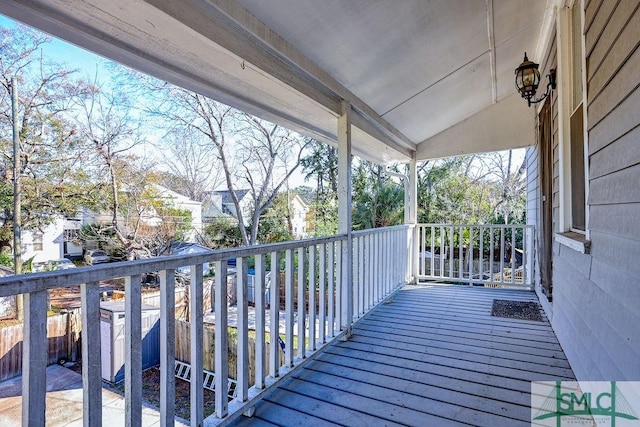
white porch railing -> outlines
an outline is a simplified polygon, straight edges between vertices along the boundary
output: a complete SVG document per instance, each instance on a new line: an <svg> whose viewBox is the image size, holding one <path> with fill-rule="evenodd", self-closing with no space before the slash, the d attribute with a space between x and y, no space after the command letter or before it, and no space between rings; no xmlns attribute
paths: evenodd
<svg viewBox="0 0 640 427"><path fill-rule="evenodd" d="M400 226L355 232L350 236L344 235L186 255L179 255L129 262L124 262L67 270L0 278L0 296L24 294L25 313L23 351L22 426L45 426L46 364L47 339L46 324L48 290L81 284L82 332L83 421L84 426L102 426L102 397L99 281L125 277L125 418L123 424L137 426L142 423L141 274L159 271L161 299L160 340L160 404L161 426L174 426L175 404L174 366L175 362L175 272L179 267L190 266L190 351L191 369L195 372L203 372L203 263L212 263L215 268L214 294L215 328L215 390L228 390L227 261L235 258L237 271L238 348L237 355L237 397L229 402L226 393L215 393L215 415L203 419L203 384L192 380L190 394L191 424L196 426L224 424L240 413L250 410L255 400L269 387L275 384L328 343L347 332L351 324L409 279L412 270L413 226ZM280 274L272 274L269 297L271 310L267 319L265 298L255 298L255 382L249 385L247 268L250 258L255 264L255 294L265 294L265 270L283 267L285 283L280 283ZM279 328L280 287L284 293L285 332L284 364L280 365ZM352 287L343 282L343 267L351 261ZM346 322L344 313L354 313ZM352 253L342 249L352 246ZM270 351L267 365L267 344ZM267 343L267 325L270 330Z"/></svg>
<svg viewBox="0 0 640 427"><path fill-rule="evenodd" d="M534 227L530 225L458 225L436 224L418 224L415 229L414 240L417 246L414 256L414 275L420 280L431 280L495 287L532 288L533 281Z"/></svg>

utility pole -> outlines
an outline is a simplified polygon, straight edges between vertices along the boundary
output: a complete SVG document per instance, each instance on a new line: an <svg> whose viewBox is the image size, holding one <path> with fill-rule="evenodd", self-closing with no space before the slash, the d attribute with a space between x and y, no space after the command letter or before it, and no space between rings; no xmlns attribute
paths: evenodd
<svg viewBox="0 0 640 427"><path fill-rule="evenodd" d="M21 241L21 204L20 175L21 171L19 130L18 115L18 102L17 81L16 77L13 77L11 83L12 109L13 133L13 152L14 162L13 173L14 195L14 205L13 226L14 242L13 246L14 252L14 270L16 275L22 274ZM16 296L16 306L18 319L23 319L24 315L23 295Z"/></svg>

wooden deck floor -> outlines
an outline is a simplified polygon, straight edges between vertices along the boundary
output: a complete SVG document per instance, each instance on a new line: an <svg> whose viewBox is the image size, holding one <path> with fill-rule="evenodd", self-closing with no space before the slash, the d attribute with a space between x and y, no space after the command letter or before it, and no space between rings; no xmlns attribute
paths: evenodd
<svg viewBox="0 0 640 427"><path fill-rule="evenodd" d="M493 299L537 301L534 292L479 288L460 286L407 286L393 296L392 302L382 304L356 325L351 339L331 346L259 403L252 418L241 417L236 425L373 426L384 425L443 426L453 425L502 426L530 425L530 380L574 379L573 373L546 318L542 322L491 317Z"/></svg>

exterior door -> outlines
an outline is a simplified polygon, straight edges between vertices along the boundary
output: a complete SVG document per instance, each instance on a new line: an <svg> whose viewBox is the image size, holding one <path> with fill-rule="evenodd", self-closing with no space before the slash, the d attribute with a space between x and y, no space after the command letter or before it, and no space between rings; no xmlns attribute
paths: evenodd
<svg viewBox="0 0 640 427"><path fill-rule="evenodd" d="M543 106L539 114L538 127L539 169L541 190L540 213L539 236L538 240L540 260L541 287L543 292L551 303L552 299L552 255L553 235L552 224L553 182L552 131L552 115L550 101L550 97L548 97Z"/></svg>

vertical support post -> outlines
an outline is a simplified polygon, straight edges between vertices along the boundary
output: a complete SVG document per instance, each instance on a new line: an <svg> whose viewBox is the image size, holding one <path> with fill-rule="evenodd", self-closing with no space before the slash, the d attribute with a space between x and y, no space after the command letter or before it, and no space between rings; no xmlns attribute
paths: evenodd
<svg viewBox="0 0 640 427"><path fill-rule="evenodd" d="M190 329L190 356L192 381L190 383L190 418L192 425L201 425L204 417L203 406L203 388L201 382L194 379L200 379L203 372L203 269L203 265L190 265L189 309ZM224 287L225 304L226 302L226 275L224 282L220 283L221 276L219 271L223 269L216 263L215 275L216 279L215 288L216 293L214 296L216 306L218 303L218 294L219 288ZM220 320L216 311L216 341L220 337L217 330ZM218 357L218 348L217 344L215 348L216 354L216 362ZM216 379L222 373L216 371ZM220 410L216 405L216 411ZM216 396L220 394L216 392Z"/></svg>
<svg viewBox="0 0 640 427"><path fill-rule="evenodd" d="M237 328L238 334L237 353L237 378L238 384L237 397L238 401L243 402L248 399L249 366L248 335L248 309L247 268L245 258L239 256L236 260L236 278L237 300Z"/></svg>
<svg viewBox="0 0 640 427"><path fill-rule="evenodd" d="M142 354L141 295L141 288L140 275L125 276L125 425L129 427L138 426L142 426Z"/></svg>
<svg viewBox="0 0 640 427"><path fill-rule="evenodd" d="M343 335L347 338L351 335L353 296L352 269L352 220L351 216L352 196L352 187L351 166L352 156L351 133L351 104L343 100L341 104L341 114L338 120L338 215L338 233L347 235L346 241L341 245L342 249L340 256L342 261L341 278L341 290L342 294L340 310L341 328L347 332Z"/></svg>
<svg viewBox="0 0 640 427"><path fill-rule="evenodd" d="M270 359L269 363L270 367L270 375L274 378L279 376L280 359L279 332L279 320L280 298L280 278L279 259L278 252L271 252L271 275L270 298Z"/></svg>
<svg viewBox="0 0 640 427"><path fill-rule="evenodd" d="M172 427L175 423L175 270L162 270L160 273L160 301L161 299L160 316L160 410L161 418L160 422L162 427Z"/></svg>
<svg viewBox="0 0 640 427"><path fill-rule="evenodd" d="M409 194L408 201L409 205L405 207L405 223L414 226L414 228L409 230L407 235L409 240L407 247L407 249L411 251L408 257L408 271L411 275L413 280L417 282L418 272L418 265L419 243L416 230L417 219L417 183L418 179L417 170L417 163L414 157L409 163L409 186L408 184Z"/></svg>
<svg viewBox="0 0 640 427"><path fill-rule="evenodd" d="M262 390L265 386L266 347L265 340L266 325L265 316L265 254L257 254L255 257L255 276L254 287L255 319L255 330L256 334L255 341L255 387Z"/></svg>
<svg viewBox="0 0 640 427"><path fill-rule="evenodd" d="M92 282L81 285L81 301L82 337L81 343L82 351L83 408L83 427L97 427L102 425L102 389L101 364L100 307L99 282Z"/></svg>
<svg viewBox="0 0 640 427"><path fill-rule="evenodd" d="M47 290L24 294L23 354L22 401L22 426L45 426L47 346Z"/></svg>
<svg viewBox="0 0 640 427"><path fill-rule="evenodd" d="M215 412L217 417L222 418L228 414L228 398L227 394L228 382L228 324L227 301L227 276L226 261L215 261L215 300L214 304L215 308L215 338L214 342L215 354L215 372L214 387L216 391L215 396ZM203 371L202 362L203 354L201 346L198 358L200 361L198 370L192 370L191 393L192 400L191 403L191 425L202 426L202 418L195 419L193 405L194 383L200 394L199 398L202 399L203 393L203 389L201 381L195 381L196 378L201 380ZM199 400L199 415L203 413L203 401ZM202 315L202 309L200 313L199 325L202 326L203 322ZM203 330L200 326L200 345L202 345L202 334ZM194 355L192 353L192 369L193 369L193 359ZM191 327L193 331L194 326L192 322Z"/></svg>

